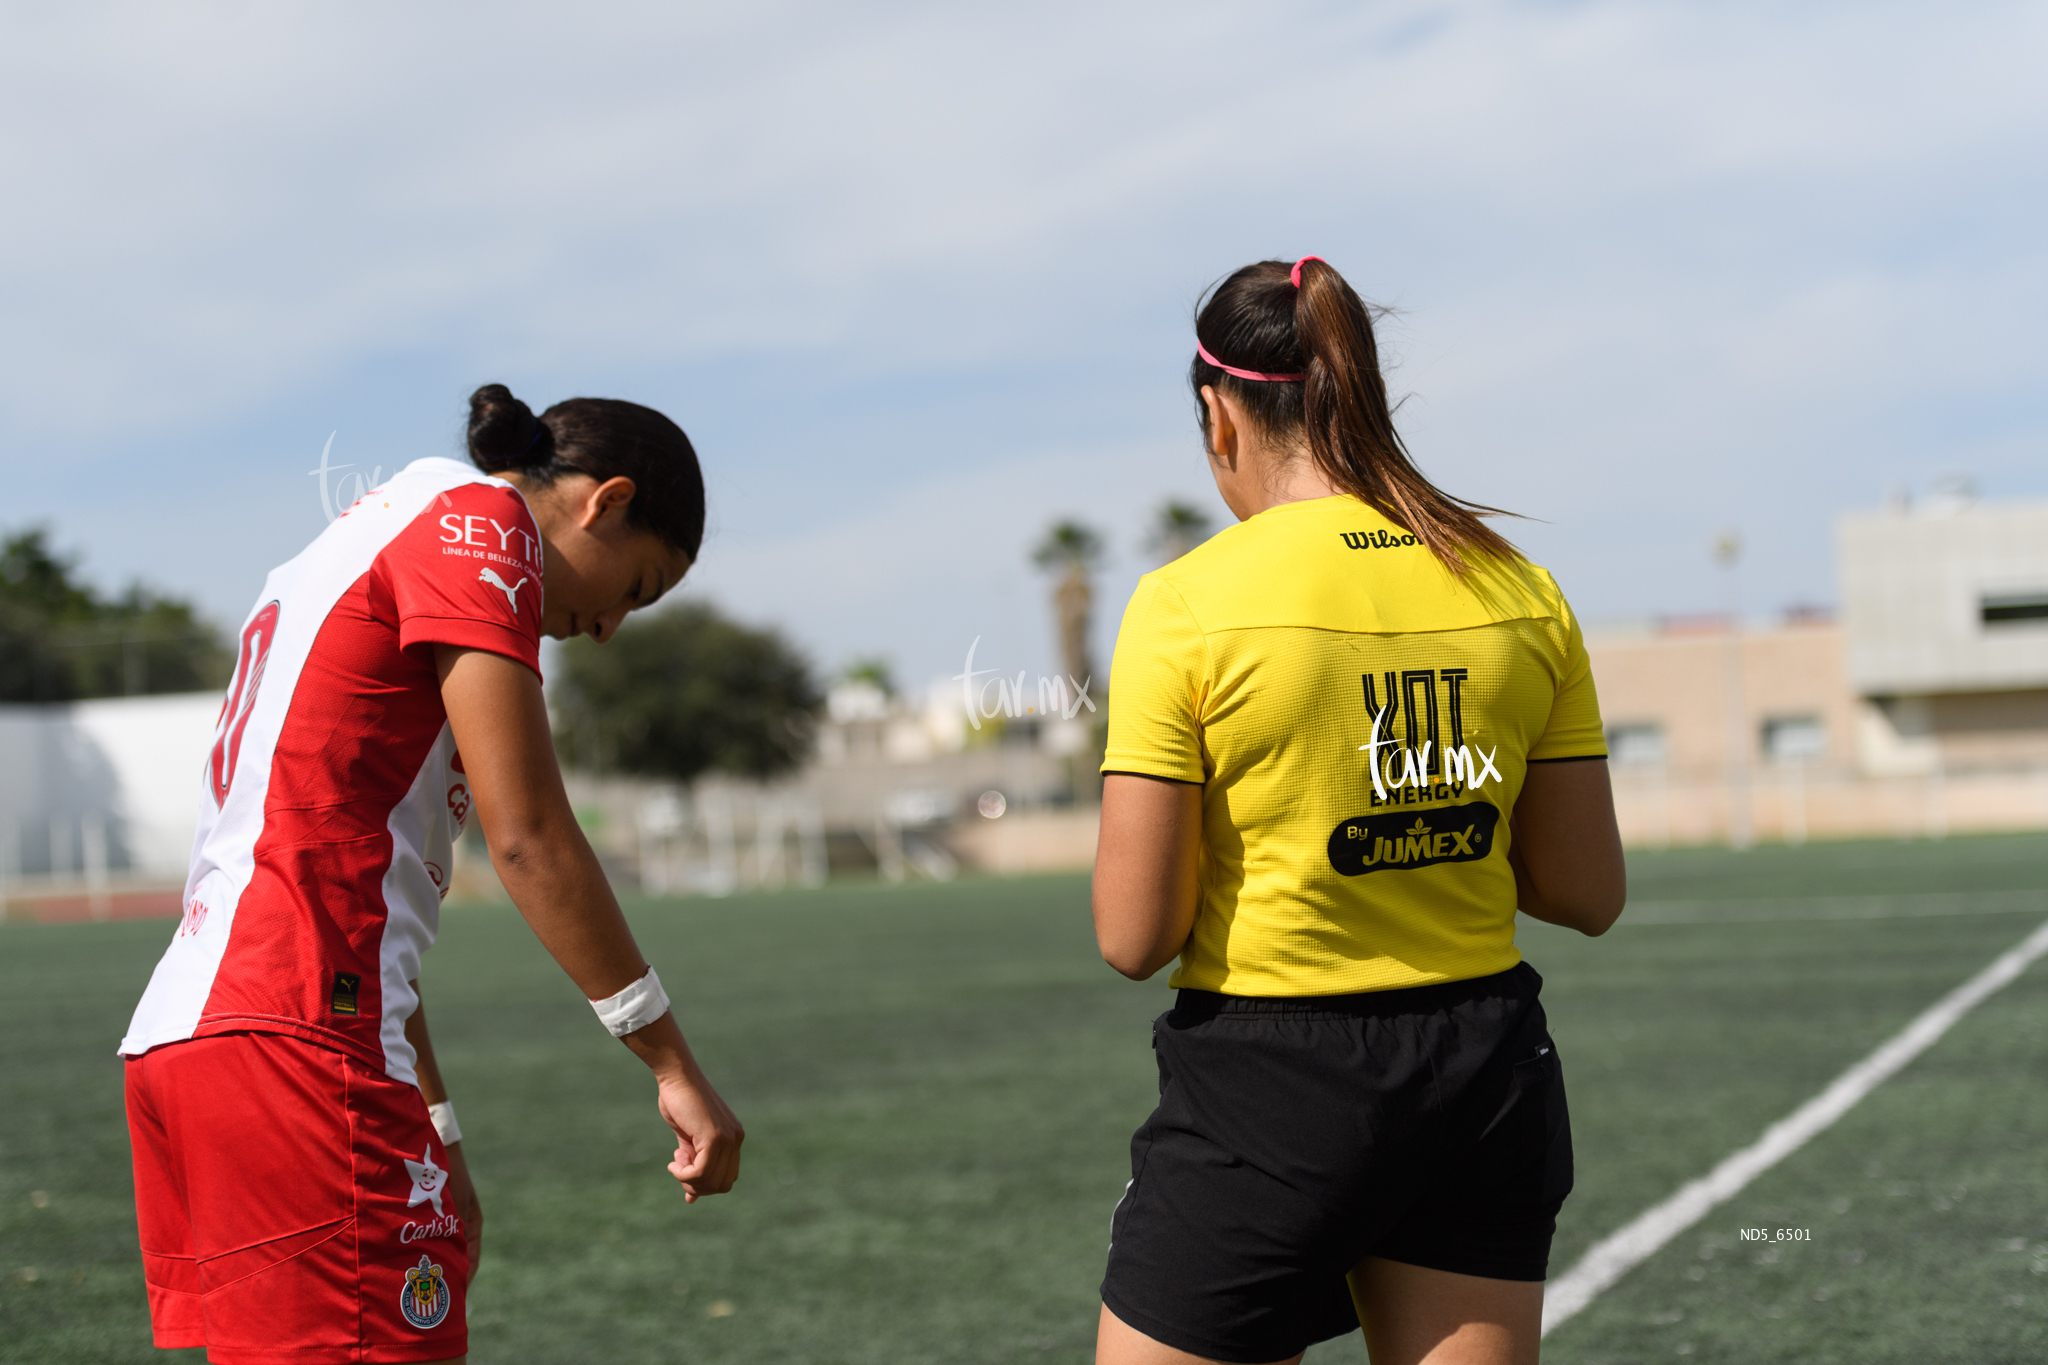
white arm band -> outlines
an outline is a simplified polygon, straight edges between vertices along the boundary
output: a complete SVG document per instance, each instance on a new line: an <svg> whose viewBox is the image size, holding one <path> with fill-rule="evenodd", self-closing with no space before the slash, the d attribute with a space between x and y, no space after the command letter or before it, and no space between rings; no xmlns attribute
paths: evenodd
<svg viewBox="0 0 2048 1365"><path fill-rule="evenodd" d="M455 1114L452 1102L444 1101L428 1106L429 1116L437 1133L445 1147L461 1142L462 1136Z"/></svg>
<svg viewBox="0 0 2048 1365"><path fill-rule="evenodd" d="M622 1037L655 1022L670 1010L670 1001L651 965L644 976L618 993L605 999L591 1001L592 1008L613 1036Z"/></svg>

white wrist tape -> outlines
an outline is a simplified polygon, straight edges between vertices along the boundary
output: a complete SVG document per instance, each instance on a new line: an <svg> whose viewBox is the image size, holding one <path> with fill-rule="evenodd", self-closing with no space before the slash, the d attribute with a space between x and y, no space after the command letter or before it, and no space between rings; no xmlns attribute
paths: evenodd
<svg viewBox="0 0 2048 1365"><path fill-rule="evenodd" d="M444 1101L428 1106L429 1115L437 1134L445 1146L459 1143L462 1139L461 1131L457 1122L452 1102Z"/></svg>
<svg viewBox="0 0 2048 1365"><path fill-rule="evenodd" d="M591 1001L592 1008L613 1036L622 1037L655 1022L670 1010L670 1001L651 965L644 976L618 993L605 999Z"/></svg>

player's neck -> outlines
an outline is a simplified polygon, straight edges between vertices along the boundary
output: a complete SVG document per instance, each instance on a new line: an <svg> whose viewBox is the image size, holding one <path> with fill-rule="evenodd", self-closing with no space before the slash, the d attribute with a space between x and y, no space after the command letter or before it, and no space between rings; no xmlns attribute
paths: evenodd
<svg viewBox="0 0 2048 1365"><path fill-rule="evenodd" d="M1306 450L1293 451L1260 444L1247 446L1238 452L1233 468L1217 468L1217 483L1227 505L1241 521L1283 504L1334 496L1342 490L1333 486Z"/></svg>

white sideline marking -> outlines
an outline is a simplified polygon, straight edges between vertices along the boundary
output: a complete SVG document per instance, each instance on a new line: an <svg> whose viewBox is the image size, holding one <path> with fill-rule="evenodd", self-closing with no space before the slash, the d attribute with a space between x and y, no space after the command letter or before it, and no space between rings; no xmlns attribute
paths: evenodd
<svg viewBox="0 0 2048 1365"><path fill-rule="evenodd" d="M1589 1249L1567 1273L1546 1287L1541 1331L1546 1335L1583 1309L1598 1295L1759 1176L1837 1120L1877 1086L1908 1064L1975 1006L2013 980L2048 949L2048 921L2028 937L1915 1019L1912 1023L1790 1115L1769 1127L1755 1143L1728 1156L1706 1175L1686 1185Z"/></svg>

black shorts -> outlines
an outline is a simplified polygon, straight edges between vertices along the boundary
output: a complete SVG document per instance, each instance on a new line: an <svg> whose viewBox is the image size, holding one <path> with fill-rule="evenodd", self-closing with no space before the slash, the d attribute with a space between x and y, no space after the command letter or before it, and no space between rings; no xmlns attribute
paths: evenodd
<svg viewBox="0 0 2048 1365"><path fill-rule="evenodd" d="M1561 1069L1537 998L1542 979L1524 963L1496 976L1425 987L1329 997L1261 999L1185 990L1152 1031L1162 1087L1159 1106L1132 1140L1132 1179L1114 1215L1103 1301L1121 1321L1168 1346L1227 1362L1274 1362L1359 1326L1345 1275L1368 1255L1472 1276L1543 1281L1557 1212L1572 1183L1571 1145Z"/></svg>

